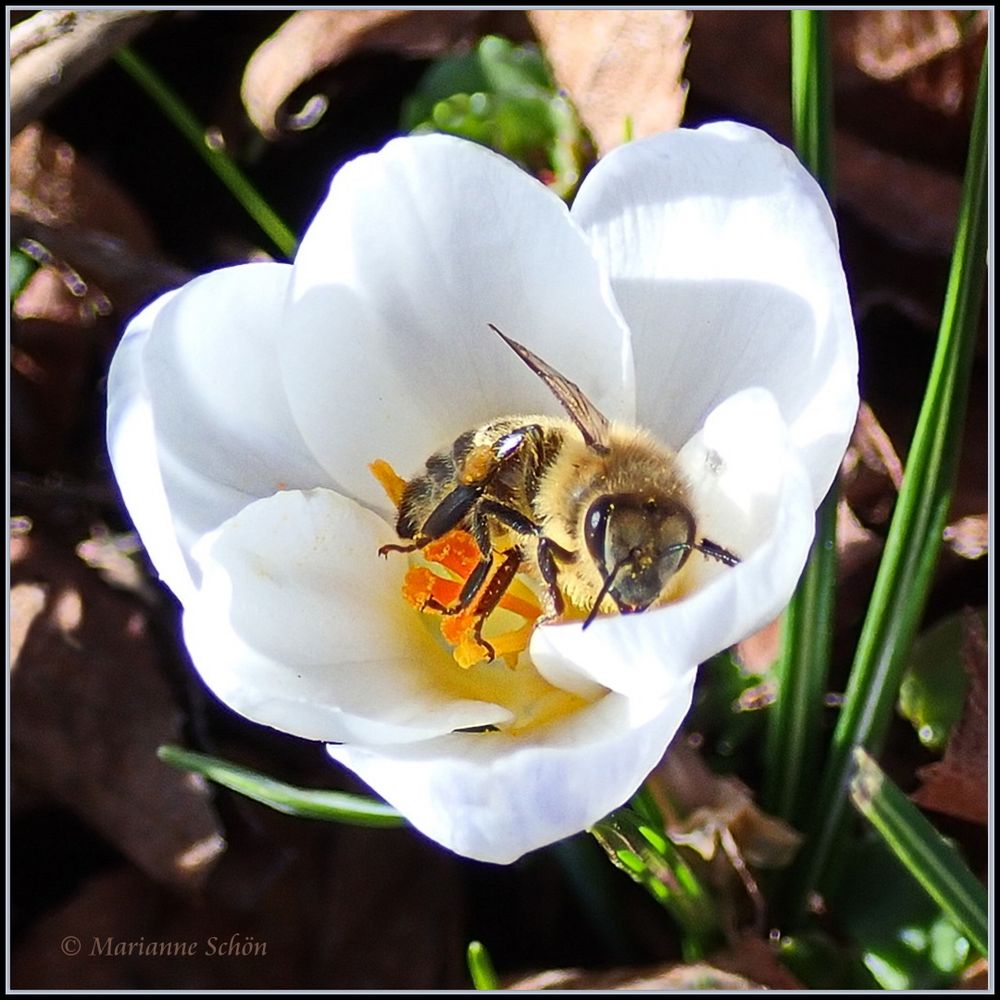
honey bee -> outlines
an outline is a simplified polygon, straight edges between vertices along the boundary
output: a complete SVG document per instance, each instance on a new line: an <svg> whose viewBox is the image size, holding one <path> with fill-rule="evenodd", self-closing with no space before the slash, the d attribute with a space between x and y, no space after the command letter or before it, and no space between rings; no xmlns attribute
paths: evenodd
<svg viewBox="0 0 1000 1000"><path fill-rule="evenodd" d="M427 458L425 471L404 484L395 528L402 543L382 546L378 553L418 551L455 528L469 532L478 547L479 560L452 606L433 609L448 615L472 608L477 620L476 637L493 658L492 649L481 636L482 623L499 603L518 572L525 571L543 586L544 622L564 616L567 600L586 615L585 629L600 612L636 613L646 610L668 595L671 583L693 551L732 567L740 559L714 542L698 537L688 489L675 453L642 428L608 421L577 386L491 323L489 326L545 384L568 414L568 419L539 415L504 416L459 435L452 444Z"/></svg>

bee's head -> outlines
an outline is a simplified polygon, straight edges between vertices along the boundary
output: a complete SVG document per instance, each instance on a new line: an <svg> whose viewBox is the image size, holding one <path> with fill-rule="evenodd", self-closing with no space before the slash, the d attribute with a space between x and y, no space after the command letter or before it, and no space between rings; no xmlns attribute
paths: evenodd
<svg viewBox="0 0 1000 1000"><path fill-rule="evenodd" d="M610 595L622 613L644 611L659 597L669 580L682 566L695 546L695 523L691 512L680 502L663 494L651 491L642 493L611 494L598 497L587 510L584 525L585 542L602 578L603 585L594 607L595 611L606 595Z"/></svg>

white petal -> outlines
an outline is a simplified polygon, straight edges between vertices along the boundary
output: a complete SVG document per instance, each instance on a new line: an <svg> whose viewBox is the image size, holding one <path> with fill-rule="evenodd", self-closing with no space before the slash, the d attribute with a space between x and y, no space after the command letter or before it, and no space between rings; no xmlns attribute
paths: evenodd
<svg viewBox="0 0 1000 1000"><path fill-rule="evenodd" d="M704 414L741 388L759 385L773 392L810 473L815 501L823 496L835 473L852 430L857 407L857 345L832 214L819 187L790 151L758 130L733 123L718 123L694 131L678 130L628 144L605 156L582 185L573 210L611 274L616 298L632 330L636 364L639 419L677 446L696 431Z"/></svg>
<svg viewBox="0 0 1000 1000"><path fill-rule="evenodd" d="M109 375L109 440L116 475L127 487L126 502L155 563L172 587L179 575L160 551L172 532L186 557L197 540L253 500L282 488L308 488L327 482L326 475L310 453L291 418L277 364L274 342L281 330L291 268L287 265L257 263L225 269L202 276L143 311L129 326ZM148 478L133 488L131 479Z"/></svg>
<svg viewBox="0 0 1000 1000"><path fill-rule="evenodd" d="M728 400L709 417L704 428L680 453L681 464L692 483L699 539L707 538L742 558L741 564L730 568L695 552L684 569L689 593L677 601L640 614L599 617L584 631L579 624L545 626L535 631L530 652L541 674L554 682L574 673L629 696L660 696L685 670L757 630L776 616L789 600L803 567L814 532L812 496L806 471L787 443L786 431L773 398L763 390L748 390Z"/></svg>
<svg viewBox="0 0 1000 1000"><path fill-rule="evenodd" d="M185 637L201 675L222 700L246 717L299 736L325 740L364 739L371 742L422 739L459 728L507 722L511 715L503 708L474 699L471 680L435 642L399 594L407 561L380 559L377 548L395 537L381 518L330 491L282 492L247 506L197 546L194 553L203 570L203 588L185 611Z"/></svg>
<svg viewBox="0 0 1000 1000"><path fill-rule="evenodd" d="M690 705L695 677L694 669L677 679L676 686L664 700L626 698L611 694L559 723L515 736L503 733L457 733L419 744L373 749L355 746L331 746L329 753L350 768L429 837L462 855L482 861L509 864L525 853L585 829L623 803L637 789L676 732Z"/></svg>
<svg viewBox="0 0 1000 1000"><path fill-rule="evenodd" d="M152 562L165 582L182 601L193 591L194 584L174 527L157 455L153 410L146 382L143 355L151 327L157 315L176 292L163 296L144 310L133 320L117 348L108 375L107 438L110 458L120 492Z"/></svg>
<svg viewBox="0 0 1000 1000"><path fill-rule="evenodd" d="M633 416L632 366L628 335L589 245L558 198L504 158L471 143L442 135L393 140L381 152L353 160L335 176L329 197L305 236L295 264L293 318L282 347L282 363L292 405L303 433L342 491L382 510L386 502L366 469L373 458L385 458L406 476L416 473L430 454L466 430L503 415L539 412L563 414L550 392L488 327L491 322L578 383L609 416Z"/></svg>

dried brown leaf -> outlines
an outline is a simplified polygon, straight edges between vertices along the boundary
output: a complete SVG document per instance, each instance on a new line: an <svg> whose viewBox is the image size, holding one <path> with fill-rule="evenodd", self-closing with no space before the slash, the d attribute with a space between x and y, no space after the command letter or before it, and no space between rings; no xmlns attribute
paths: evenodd
<svg viewBox="0 0 1000 1000"><path fill-rule="evenodd" d="M989 514L967 516L946 527L944 534L944 540L957 555L970 560L982 558L989 550Z"/></svg>
<svg viewBox="0 0 1000 1000"><path fill-rule="evenodd" d="M913 801L925 808L980 824L988 823L989 754L988 648L985 628L980 618L973 611L964 616L963 666L970 680L961 717L948 743L943 760L917 771L922 785L912 796Z"/></svg>
<svg viewBox="0 0 1000 1000"><path fill-rule="evenodd" d="M76 433L87 399L95 364L103 364L105 344L114 335L103 314L103 296L88 289L86 295L76 296L58 268L46 267L36 271L13 305L10 348L12 408L16 416L11 428L11 441L17 465L40 472L61 465L75 450Z"/></svg>
<svg viewBox="0 0 1000 1000"><path fill-rule="evenodd" d="M988 25L987 11L922 10L884 10L859 12L854 28L853 53L858 69L879 81L905 80L911 95L916 99L948 114L954 114L969 107L974 93L982 41Z"/></svg>
<svg viewBox="0 0 1000 1000"><path fill-rule="evenodd" d="M737 779L714 774L695 749L684 738L676 739L647 781L667 819L668 830L675 840L679 837L708 859L715 855L718 845L718 832L724 828L731 832L741 853L747 862L757 867L778 868L788 863L800 842L800 835L780 819L767 815L754 804L751 791Z"/></svg>
<svg viewBox="0 0 1000 1000"><path fill-rule="evenodd" d="M11 32L12 55L20 56L12 61L9 80L10 132L13 136L72 90L87 76L100 67L117 49L151 24L158 15L153 11L130 10L76 10L71 13L71 24L60 23L58 16L53 24L53 12L43 11L17 25Z"/></svg>
<svg viewBox="0 0 1000 1000"><path fill-rule="evenodd" d="M151 604L155 599L155 590L150 584L146 574L135 559L131 558L139 552L141 547L137 534L133 532L117 535L112 533L103 525L94 525L91 536L76 546L76 554L91 568L97 571L103 580L111 586L139 595Z"/></svg>
<svg viewBox="0 0 1000 1000"><path fill-rule="evenodd" d="M861 402L853 435L841 465L841 481L845 498L862 523L870 525L884 525L890 518L903 477L903 467L888 435L867 403Z"/></svg>
<svg viewBox="0 0 1000 1000"><path fill-rule="evenodd" d="M712 963L721 969L746 977L764 988L773 989L801 991L804 987L777 959L775 948L768 942L756 936L742 935L739 939L723 951L710 956Z"/></svg>
<svg viewBox="0 0 1000 1000"><path fill-rule="evenodd" d="M11 673L16 670L21 651L28 633L34 621L44 608L46 603L46 589L36 583L21 583L11 587L9 598L10 626L9 652Z"/></svg>
<svg viewBox="0 0 1000 1000"><path fill-rule="evenodd" d="M13 214L28 217L48 226L74 225L116 236L127 241L136 253L149 253L155 248L155 241L142 213L120 189L69 144L35 123L13 138L10 151L10 207Z"/></svg>
<svg viewBox="0 0 1000 1000"><path fill-rule="evenodd" d="M646 782L664 817L667 832L673 842L690 848L706 862L708 879L716 887L724 923L734 930L750 922L759 934L765 931L765 901L751 869L769 869L786 867L801 843L801 835L782 820L768 815L755 805L750 790L735 777L715 775L707 766L694 746L682 736L675 740Z"/></svg>
<svg viewBox="0 0 1000 1000"><path fill-rule="evenodd" d="M780 652L783 618L779 617L752 635L738 643L735 649L735 656L742 670L749 674L761 675L766 673L776 661Z"/></svg>
<svg viewBox="0 0 1000 1000"><path fill-rule="evenodd" d="M882 538L862 525L845 500L840 499L837 509L837 533L836 537L838 557L837 571L839 580L846 580L874 565L884 545Z"/></svg>
<svg viewBox="0 0 1000 1000"><path fill-rule="evenodd" d="M687 35L692 16L683 10L534 10L529 13L531 24L541 44L558 86L568 94L601 155L632 137L637 138L677 127L683 118L687 87L682 78L688 49Z"/></svg>
<svg viewBox="0 0 1000 1000"><path fill-rule="evenodd" d="M888 477L897 493L901 487L903 474L903 466L891 442L868 403L861 401L855 427L849 447L842 464L842 470L847 476L856 471L859 464Z"/></svg>
<svg viewBox="0 0 1000 1000"><path fill-rule="evenodd" d="M722 970L708 963L693 963L685 965L674 964L642 968L625 968L598 972L579 969L556 969L533 974L505 984L506 989L524 991L547 990L631 991L668 990L672 991L707 990L758 990L762 985L743 976Z"/></svg>
<svg viewBox="0 0 1000 1000"><path fill-rule="evenodd" d="M109 318L115 305L126 315L145 297L180 281L180 275L164 274L161 281L142 281L140 262L148 258L155 242L141 212L121 190L66 143L37 125L30 125L14 138L11 148L11 236L14 243L29 250L41 265L13 302L11 350L13 409L12 443L18 465L40 472L78 459L78 426L83 413L90 404L94 372L105 367L107 353L120 326ZM108 248L114 246L113 263L106 260Z"/></svg>
<svg viewBox="0 0 1000 1000"><path fill-rule="evenodd" d="M985 990L990 989L989 964L987 958L979 958L963 971L961 982L954 987L955 989L978 990Z"/></svg>
<svg viewBox="0 0 1000 1000"><path fill-rule="evenodd" d="M189 886L201 883L224 845L203 783L172 771L155 758L158 745L181 739L181 718L160 672L146 614L135 602L111 590L77 559L40 537L36 529L27 540L27 549L11 567L12 586L30 584L43 590L46 602L30 623L10 685L12 777L62 806L68 807L153 877L176 885Z"/></svg>
<svg viewBox="0 0 1000 1000"><path fill-rule="evenodd" d="M470 44L481 35L493 30L516 38L524 35L523 14L516 11L432 10L306 10L296 12L254 53L245 70L241 92L248 115L260 132L271 140L288 131L311 126L324 113L329 99L324 82L316 80L312 91L293 104L292 100L299 88L352 55L365 52L392 52L412 58L429 58L441 55L462 44Z"/></svg>

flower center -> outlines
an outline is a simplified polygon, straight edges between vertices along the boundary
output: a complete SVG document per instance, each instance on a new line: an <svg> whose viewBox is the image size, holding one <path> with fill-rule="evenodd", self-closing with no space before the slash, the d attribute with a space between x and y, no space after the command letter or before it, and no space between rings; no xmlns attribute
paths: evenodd
<svg viewBox="0 0 1000 1000"><path fill-rule="evenodd" d="M415 559L405 576L402 592L405 601L419 611L435 617L442 636L459 666L467 669L480 662L502 658L510 668L516 666L519 654L527 648L536 621L543 611L533 591L519 578L501 582L505 566L504 553L510 549L500 545L493 548L493 559L486 576L473 593L463 602L463 588L482 561L482 555L473 537L463 529L453 529L415 550ZM370 465L371 471L395 506L399 507L406 483L385 460L378 459ZM504 590L497 601L492 596L500 585Z"/></svg>

